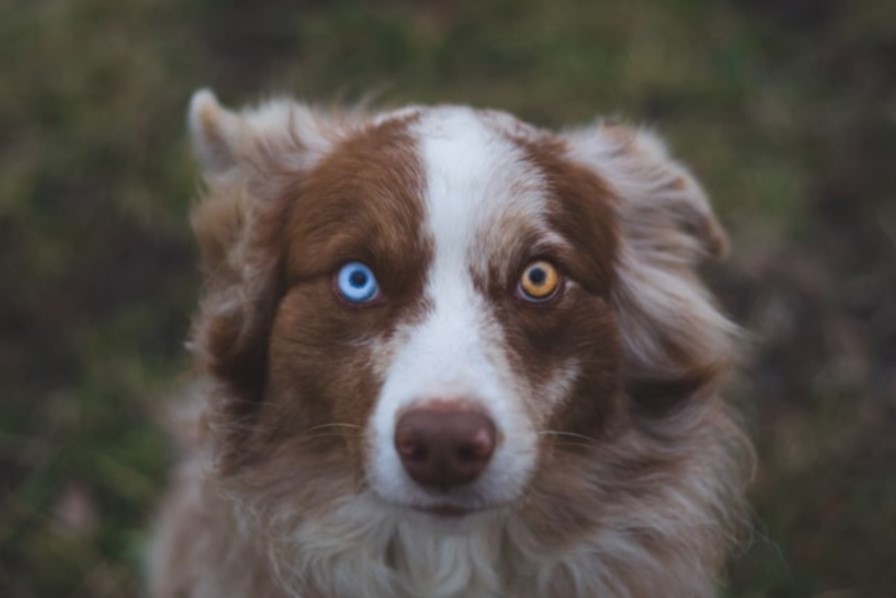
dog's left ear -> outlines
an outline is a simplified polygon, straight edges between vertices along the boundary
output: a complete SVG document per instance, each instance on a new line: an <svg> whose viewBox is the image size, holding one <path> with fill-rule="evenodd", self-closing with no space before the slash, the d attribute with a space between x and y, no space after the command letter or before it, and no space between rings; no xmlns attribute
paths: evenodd
<svg viewBox="0 0 896 598"><path fill-rule="evenodd" d="M620 323L626 366L626 382L629 393L639 404L664 409L695 393L716 379L732 363L735 328L720 312L697 276L696 265L704 257L723 257L728 249L728 239L713 212L703 189L684 166L670 158L662 142L653 133L616 124L601 124L565 134L571 158L587 165L605 181L615 196L620 227L620 246L617 267L618 279L612 297Z"/></svg>
<svg viewBox="0 0 896 598"><path fill-rule="evenodd" d="M573 157L593 167L613 188L621 201L619 209L624 235L643 254L649 251L654 259L665 260L674 257L692 263L706 256L717 258L726 256L729 245L727 235L716 218L704 190L687 168L670 157L663 142L652 132L615 123L607 123L567 133L564 137L570 146Z"/></svg>

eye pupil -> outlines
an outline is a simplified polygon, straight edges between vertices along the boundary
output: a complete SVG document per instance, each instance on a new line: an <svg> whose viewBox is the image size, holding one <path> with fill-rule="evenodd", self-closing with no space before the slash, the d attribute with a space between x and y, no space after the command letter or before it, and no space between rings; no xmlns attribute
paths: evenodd
<svg viewBox="0 0 896 598"><path fill-rule="evenodd" d="M360 288L364 286L367 283L368 277L366 273L360 270L355 270L350 276L350 284L355 287Z"/></svg>
<svg viewBox="0 0 896 598"><path fill-rule="evenodd" d="M538 267L533 267L529 272L529 279L532 284L539 286L544 284L547 278L547 274L542 268Z"/></svg>

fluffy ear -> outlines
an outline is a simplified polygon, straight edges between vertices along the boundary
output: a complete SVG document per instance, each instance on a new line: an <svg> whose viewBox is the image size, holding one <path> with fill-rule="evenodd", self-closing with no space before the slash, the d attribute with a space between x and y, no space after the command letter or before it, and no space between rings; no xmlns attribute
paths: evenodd
<svg viewBox="0 0 896 598"><path fill-rule="evenodd" d="M620 210L624 231L630 242L637 245L640 251L654 253L652 259L665 260L676 258L691 262L703 256L723 257L728 251L728 238L716 218L701 186L684 166L670 158L663 142L652 132L642 129L635 129L615 123L607 123L569 133L566 137L570 144L575 157L593 166L616 190L621 200Z"/></svg>
<svg viewBox="0 0 896 598"><path fill-rule="evenodd" d="M202 167L206 184L204 196L194 209L191 220L200 248L205 293L195 320L191 348L219 386L213 412L237 435L250 430L254 407L264 396L268 339L274 311L282 291L283 224L289 203L300 200L296 196L303 176L328 146L327 124L305 106L287 101L271 101L238 113L223 108L211 92L203 89L194 95L190 104L188 121L195 153ZM232 448L239 444L234 440L224 444Z"/></svg>
<svg viewBox="0 0 896 598"><path fill-rule="evenodd" d="M213 287L227 283L248 266L247 253L270 236L263 232L270 213L282 208L284 194L297 187L304 175L329 148L337 134L334 124L305 105L286 100L273 100L236 112L223 108L211 91L204 89L193 94L188 113L188 124L194 151L202 169L206 185L202 200L193 211L192 224L202 252L202 264L207 283Z"/></svg>
<svg viewBox="0 0 896 598"><path fill-rule="evenodd" d="M603 124L566 134L571 154L592 168L607 181L617 196L620 227L620 249L618 263L618 282L612 297L619 317L626 360L626 380L629 393L640 405L663 410L694 394L714 381L729 367L733 357L733 339L737 330L718 310L696 273L695 267L701 257L722 257L728 249L728 239L713 213L704 191L684 166L671 159L661 141L651 133L615 124Z"/></svg>
<svg viewBox="0 0 896 598"><path fill-rule="evenodd" d="M207 177L238 171L247 174L269 175L272 171L285 172L307 169L310 161L326 152L338 133L332 120L311 110L308 106L284 99L274 99L238 112L231 111L221 106L213 92L206 88L193 93L188 113L188 124L195 153Z"/></svg>

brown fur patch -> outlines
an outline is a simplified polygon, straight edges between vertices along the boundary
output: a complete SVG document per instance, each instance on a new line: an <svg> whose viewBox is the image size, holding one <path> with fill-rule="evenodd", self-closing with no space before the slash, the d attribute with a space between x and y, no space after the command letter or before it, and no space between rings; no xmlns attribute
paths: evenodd
<svg viewBox="0 0 896 598"><path fill-rule="evenodd" d="M422 236L421 169L416 159L414 143L407 133L408 120L395 120L365 129L340 143L299 185L285 222L285 276L288 288L276 312L270 346L270 383L268 398L259 420L268 442L279 442L294 435L315 434L323 446L335 443L349 449L360 476L360 435L382 384L374 370L375 356L399 322L409 322L421 309L421 293L431 250L428 240ZM350 305L336 297L333 280L341 265L351 260L361 260L374 271L384 300L361 306Z"/></svg>
<svg viewBox="0 0 896 598"><path fill-rule="evenodd" d="M537 241L530 244L514 267L518 274L532 258L544 258L554 263L570 281L556 299L543 304L533 304L517 297L511 309L502 311L502 319L519 374L529 377L535 387L544 387L565 364L573 363L578 370L572 385L560 405L551 406L550 415L542 422L546 429L592 437L601 433L619 407L621 356L616 322L608 302L609 293L614 283L617 245L617 223L612 203L615 199L604 182L592 171L569 160L563 143L555 137L545 134L539 137L525 136L511 138L546 182L548 195L548 222L552 231L561 235L568 245L563 247L547 247L542 252ZM557 436L546 435L545 440L557 441Z"/></svg>

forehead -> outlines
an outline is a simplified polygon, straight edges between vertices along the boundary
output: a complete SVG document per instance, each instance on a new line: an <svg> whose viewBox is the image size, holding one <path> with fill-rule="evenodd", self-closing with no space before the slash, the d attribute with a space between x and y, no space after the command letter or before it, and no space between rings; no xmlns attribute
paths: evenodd
<svg viewBox="0 0 896 598"><path fill-rule="evenodd" d="M520 261L541 255L557 259L568 273L589 290L600 292L612 284L617 244L614 197L605 181L593 170L572 160L559 137L521 122L506 113L474 110L466 107L444 107L427 111L409 129L417 145L424 185L423 196L427 224L434 241L436 259L463 264L481 275L507 277Z"/></svg>
<svg viewBox="0 0 896 598"><path fill-rule="evenodd" d="M298 237L322 246L321 255L344 252L339 246L359 245L373 253L407 257L409 251L420 257L432 254L474 266L499 261L523 245L572 252L603 238L610 244L611 232L605 225L610 218L607 202L609 195L597 176L568 162L560 141L503 113L453 106L406 110L380 117L339 143L311 172L303 187L294 226L303 229ZM602 248L603 258L611 258L608 244Z"/></svg>
<svg viewBox="0 0 896 598"><path fill-rule="evenodd" d="M539 168L510 134L516 121L495 113L479 112L463 107L444 107L428 111L412 128L425 178L423 193L428 225L439 255L453 254L458 258L472 258L473 265L482 258L517 246L510 235L560 242L561 238L551 234L547 221L549 191L548 182Z"/></svg>
<svg viewBox="0 0 896 598"><path fill-rule="evenodd" d="M414 125L412 132L417 142L422 165L426 176L425 199L431 219L453 233L477 233L514 213L520 222L526 221L536 226L544 223L547 193L546 182L541 172L503 127L500 119L462 107L447 107L430 111Z"/></svg>

